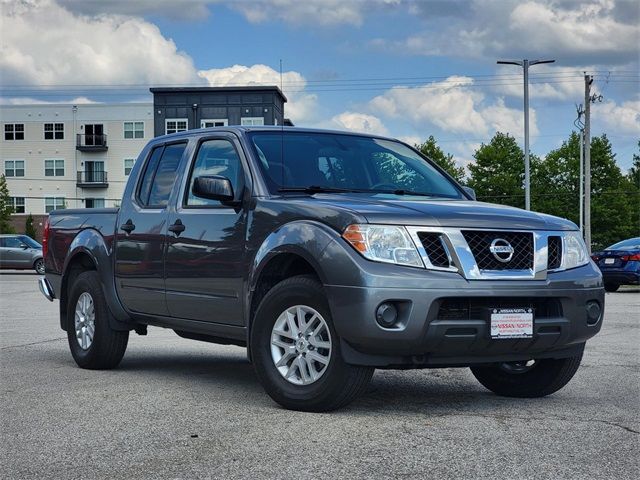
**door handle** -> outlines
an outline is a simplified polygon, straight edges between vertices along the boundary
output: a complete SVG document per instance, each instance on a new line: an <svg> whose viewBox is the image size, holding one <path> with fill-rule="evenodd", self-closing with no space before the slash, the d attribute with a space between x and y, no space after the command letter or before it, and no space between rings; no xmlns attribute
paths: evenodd
<svg viewBox="0 0 640 480"><path fill-rule="evenodd" d="M169 231L173 233L177 236L179 236L186 228L179 218L177 219L174 224L170 225L168 228Z"/></svg>
<svg viewBox="0 0 640 480"><path fill-rule="evenodd" d="M135 230L135 226L130 218L125 223L120 226L120 229L124 231L128 234Z"/></svg>

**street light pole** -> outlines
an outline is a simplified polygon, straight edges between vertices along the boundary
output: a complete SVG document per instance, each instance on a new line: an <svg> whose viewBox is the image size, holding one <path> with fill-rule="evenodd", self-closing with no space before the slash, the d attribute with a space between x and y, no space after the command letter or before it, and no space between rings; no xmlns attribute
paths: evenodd
<svg viewBox="0 0 640 480"><path fill-rule="evenodd" d="M556 60L538 60L530 61L527 59L520 61L497 61L497 64L517 65L523 67L524 77L524 145L525 181L525 206L526 210L530 210L530 165L529 142L529 88L528 73L529 67L537 64L554 63Z"/></svg>

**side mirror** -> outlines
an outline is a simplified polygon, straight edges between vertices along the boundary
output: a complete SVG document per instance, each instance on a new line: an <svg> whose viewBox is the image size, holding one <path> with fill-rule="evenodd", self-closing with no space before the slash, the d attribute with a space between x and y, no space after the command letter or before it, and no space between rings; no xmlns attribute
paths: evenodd
<svg viewBox="0 0 640 480"><path fill-rule="evenodd" d="M472 200L476 200L476 194L473 188L466 186L464 186L462 187L466 194L470 196Z"/></svg>
<svg viewBox="0 0 640 480"><path fill-rule="evenodd" d="M21 247L24 251L25 250L29 249L29 246L26 244L22 243L20 246L20 249Z"/></svg>
<svg viewBox="0 0 640 480"><path fill-rule="evenodd" d="M234 194L232 185L230 180L226 177L214 175L196 177L192 189L192 193L197 197L227 202L234 200Z"/></svg>

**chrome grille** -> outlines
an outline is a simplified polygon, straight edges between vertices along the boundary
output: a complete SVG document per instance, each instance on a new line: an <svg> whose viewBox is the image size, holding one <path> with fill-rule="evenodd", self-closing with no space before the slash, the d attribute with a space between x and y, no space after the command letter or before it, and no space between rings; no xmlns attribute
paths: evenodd
<svg viewBox="0 0 640 480"><path fill-rule="evenodd" d="M562 254L562 241L561 237L557 236L548 236L548 264L547 268L550 270L556 269L561 266Z"/></svg>
<svg viewBox="0 0 640 480"><path fill-rule="evenodd" d="M449 257L443 243L442 234L434 232L419 232L418 237L423 246L430 261L433 266L445 268L450 267Z"/></svg>
<svg viewBox="0 0 640 480"><path fill-rule="evenodd" d="M480 270L522 270L533 269L534 255L533 234L529 232L487 231L483 231L463 230L462 233L469 246L474 257L477 265ZM497 239L502 239L507 241L513 248L513 255L509 261L501 261L492 253L490 249L492 242Z"/></svg>

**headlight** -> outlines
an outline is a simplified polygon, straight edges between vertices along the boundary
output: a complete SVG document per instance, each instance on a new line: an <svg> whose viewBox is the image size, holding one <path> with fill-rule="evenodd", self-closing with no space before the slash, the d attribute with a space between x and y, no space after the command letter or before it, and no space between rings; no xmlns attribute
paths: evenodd
<svg viewBox="0 0 640 480"><path fill-rule="evenodd" d="M367 259L374 261L425 268L417 250L406 229L401 226L373 225L351 225L345 229L342 237Z"/></svg>
<svg viewBox="0 0 640 480"><path fill-rule="evenodd" d="M564 234L563 241L563 248L561 265L560 269L564 270L578 267L587 264L589 261L586 248L580 232L571 231Z"/></svg>

